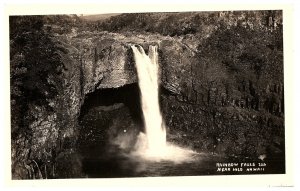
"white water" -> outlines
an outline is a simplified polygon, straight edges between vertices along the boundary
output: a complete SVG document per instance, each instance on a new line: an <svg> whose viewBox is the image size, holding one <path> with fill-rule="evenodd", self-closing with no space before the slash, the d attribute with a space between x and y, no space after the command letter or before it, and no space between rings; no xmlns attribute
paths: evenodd
<svg viewBox="0 0 300 191"><path fill-rule="evenodd" d="M131 46L134 53L134 57L136 64L137 71L139 84L141 95L141 100L143 113L145 124L146 137L147 141L146 146L150 153L154 153L159 152L159 150L166 147L166 133L161 114L159 106L158 87L158 66L158 55L156 46L149 46L149 56L146 55L142 47L138 46L139 47Z"/></svg>
<svg viewBox="0 0 300 191"><path fill-rule="evenodd" d="M159 68L157 46L150 46L148 55L145 54L145 52L141 46L131 46L134 54L134 58L136 65L140 90L141 94L141 100L144 119L145 125L145 134L141 133L138 138L136 146L136 150L138 154L151 160L161 160L159 159L183 161L187 159L188 153L192 152L169 144L168 145L166 139L166 130L162 116L160 111L159 102L159 87L158 70Z"/></svg>

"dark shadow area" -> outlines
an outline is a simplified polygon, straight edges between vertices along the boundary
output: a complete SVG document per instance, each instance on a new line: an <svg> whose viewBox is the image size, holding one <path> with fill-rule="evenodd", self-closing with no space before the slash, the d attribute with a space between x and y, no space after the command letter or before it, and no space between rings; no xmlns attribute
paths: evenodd
<svg viewBox="0 0 300 191"><path fill-rule="evenodd" d="M84 103L81 109L80 118L79 116L79 121L88 113L90 109L100 106L106 106L108 107L118 103L122 103L129 109L131 117L132 117L135 122L142 126L143 124L142 112L140 100L140 93L138 85L136 83L132 84L126 85L125 86L118 88L113 88L97 90L96 91L86 95ZM111 107L112 111L115 108ZM111 108L107 108L108 111Z"/></svg>

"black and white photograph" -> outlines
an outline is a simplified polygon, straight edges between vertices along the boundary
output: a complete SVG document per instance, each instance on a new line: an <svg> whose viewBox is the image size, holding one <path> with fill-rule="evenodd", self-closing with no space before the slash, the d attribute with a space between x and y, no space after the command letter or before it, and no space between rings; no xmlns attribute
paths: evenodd
<svg viewBox="0 0 300 191"><path fill-rule="evenodd" d="M80 14L9 15L10 104L11 179L91 179L154 177L222 176L227 175L263 175L286 174L286 129L285 122L284 43L283 34L284 24L283 10L244 10L116 13Z"/></svg>

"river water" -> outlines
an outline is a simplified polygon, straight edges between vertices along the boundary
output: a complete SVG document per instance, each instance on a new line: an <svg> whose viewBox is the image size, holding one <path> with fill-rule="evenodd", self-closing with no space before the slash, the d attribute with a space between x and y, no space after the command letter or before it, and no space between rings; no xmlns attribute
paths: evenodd
<svg viewBox="0 0 300 191"><path fill-rule="evenodd" d="M100 147L96 148L90 148L85 150L85 155L82 160L82 170L85 178L110 178L133 177L147 177L170 176L190 176L213 175L223 175L258 174L280 174L284 173L284 163L281 158L274 157L263 162L260 160L255 160L247 158L239 158L222 156L211 153L195 153L189 156L189 160L176 163L176 162L168 160L153 161L140 157L134 157L128 152L121 149L114 145L107 145L101 149ZM263 171L251 172L246 172L246 168L241 171L218 171L216 164L219 163L239 163L251 164L255 163L257 168L258 163L266 163L266 166Z"/></svg>

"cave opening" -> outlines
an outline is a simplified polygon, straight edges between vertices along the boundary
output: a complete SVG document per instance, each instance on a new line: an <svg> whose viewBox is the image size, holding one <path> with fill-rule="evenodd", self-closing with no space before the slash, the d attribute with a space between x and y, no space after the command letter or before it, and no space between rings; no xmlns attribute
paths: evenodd
<svg viewBox="0 0 300 191"><path fill-rule="evenodd" d="M100 89L86 95L81 110L79 118L79 127L78 148L83 155L89 155L86 152L94 154L96 152L91 152L90 149L95 149L100 152L102 150L107 149L108 144L116 143L122 136L131 138L129 146L134 143L134 136L143 130L143 119L140 101L140 92L137 84L133 83L119 88L114 88Z"/></svg>

